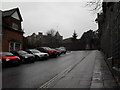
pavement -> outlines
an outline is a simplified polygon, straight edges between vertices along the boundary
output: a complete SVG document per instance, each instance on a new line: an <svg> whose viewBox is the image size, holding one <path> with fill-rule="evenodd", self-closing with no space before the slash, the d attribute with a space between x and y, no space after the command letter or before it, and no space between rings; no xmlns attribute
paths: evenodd
<svg viewBox="0 0 120 90"><path fill-rule="evenodd" d="M85 57L74 65L71 70L68 70L67 68L67 72L68 73L64 72L58 76L52 79L40 88L38 89L44 88L46 85L46 88L91 88L89 89L94 88L100 88L104 89L109 88L118 88L118 85L115 80L104 59L104 57L100 51L95 50L90 53Z"/></svg>

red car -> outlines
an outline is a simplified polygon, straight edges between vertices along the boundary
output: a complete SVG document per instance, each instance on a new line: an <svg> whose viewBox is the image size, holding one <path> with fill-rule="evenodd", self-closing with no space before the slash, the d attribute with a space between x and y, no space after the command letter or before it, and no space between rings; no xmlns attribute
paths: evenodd
<svg viewBox="0 0 120 90"><path fill-rule="evenodd" d="M57 51L48 47L40 47L36 49L42 52L47 53L48 53L50 57L56 57L57 55Z"/></svg>
<svg viewBox="0 0 120 90"><path fill-rule="evenodd" d="M17 56L16 56L9 52L0 52L0 60L2 64L3 68L5 66L15 65L19 65L20 63L20 58Z"/></svg>

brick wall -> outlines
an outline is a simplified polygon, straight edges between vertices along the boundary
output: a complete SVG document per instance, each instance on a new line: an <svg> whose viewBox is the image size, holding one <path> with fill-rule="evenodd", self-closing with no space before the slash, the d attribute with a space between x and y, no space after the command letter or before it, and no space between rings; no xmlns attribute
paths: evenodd
<svg viewBox="0 0 120 90"><path fill-rule="evenodd" d="M9 51L9 41L12 39L14 39L20 42L21 44L21 48L23 48L23 34L15 31L4 29L3 28L3 32L2 43L2 47L3 51Z"/></svg>
<svg viewBox="0 0 120 90"><path fill-rule="evenodd" d="M10 17L4 17L3 20L3 24L7 26L8 28L8 26L11 27L12 27L12 23L16 23L18 26L18 30L21 30L21 21L18 20L14 18Z"/></svg>

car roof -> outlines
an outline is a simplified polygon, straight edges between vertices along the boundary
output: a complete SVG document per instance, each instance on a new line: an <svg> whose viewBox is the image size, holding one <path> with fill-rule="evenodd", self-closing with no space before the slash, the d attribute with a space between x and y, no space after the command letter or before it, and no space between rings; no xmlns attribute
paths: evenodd
<svg viewBox="0 0 120 90"><path fill-rule="evenodd" d="M30 50L37 50L35 49L27 49Z"/></svg>
<svg viewBox="0 0 120 90"><path fill-rule="evenodd" d="M8 51L0 51L1 52L10 52Z"/></svg>
<svg viewBox="0 0 120 90"><path fill-rule="evenodd" d="M16 51L10 51L12 52L16 52L23 51L25 50L18 50ZM25 52L26 52L27 51L25 51Z"/></svg>

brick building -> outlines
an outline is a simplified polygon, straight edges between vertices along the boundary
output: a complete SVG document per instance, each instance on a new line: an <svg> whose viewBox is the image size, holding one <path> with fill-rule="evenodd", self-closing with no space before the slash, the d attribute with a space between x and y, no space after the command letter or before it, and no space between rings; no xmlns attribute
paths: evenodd
<svg viewBox="0 0 120 90"><path fill-rule="evenodd" d="M23 21L19 10L18 8L14 8L14 9L3 11L2 12L2 49L3 51L7 51L18 50L23 48L23 38L24 40L23 33L24 33L21 26L21 22Z"/></svg>

